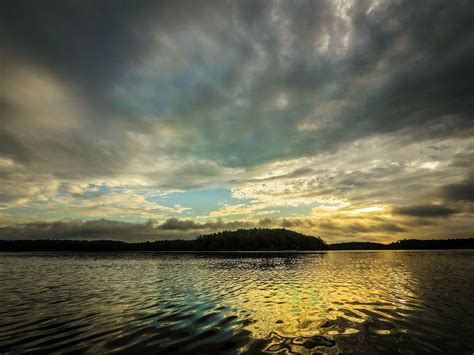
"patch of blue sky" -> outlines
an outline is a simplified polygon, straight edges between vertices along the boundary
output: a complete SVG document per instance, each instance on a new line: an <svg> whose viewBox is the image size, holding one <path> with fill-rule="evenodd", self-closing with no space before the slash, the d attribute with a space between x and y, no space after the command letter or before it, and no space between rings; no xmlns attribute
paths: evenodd
<svg viewBox="0 0 474 355"><path fill-rule="evenodd" d="M68 190L68 184L63 183L60 187L57 192L57 196L59 197L63 197L73 195L81 196L87 198L91 198L109 193L113 190L109 186L103 185L89 184L81 193L77 194L72 194Z"/></svg>
<svg viewBox="0 0 474 355"><path fill-rule="evenodd" d="M111 188L107 186L103 185L89 185L88 189L84 192L84 197L89 198L91 198L106 194L110 192L111 190Z"/></svg>

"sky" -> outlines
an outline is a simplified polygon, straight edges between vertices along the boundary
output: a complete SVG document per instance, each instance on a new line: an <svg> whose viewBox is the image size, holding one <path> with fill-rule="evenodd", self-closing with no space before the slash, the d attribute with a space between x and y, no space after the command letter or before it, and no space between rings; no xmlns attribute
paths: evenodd
<svg viewBox="0 0 474 355"><path fill-rule="evenodd" d="M185 238L218 231L242 228L286 228L322 238L328 242L359 241L389 242L405 238L432 239L474 237L474 4L470 1L367 0L289 1L177 1L5 0L0 3L0 239L52 238L107 239L134 241Z"/></svg>

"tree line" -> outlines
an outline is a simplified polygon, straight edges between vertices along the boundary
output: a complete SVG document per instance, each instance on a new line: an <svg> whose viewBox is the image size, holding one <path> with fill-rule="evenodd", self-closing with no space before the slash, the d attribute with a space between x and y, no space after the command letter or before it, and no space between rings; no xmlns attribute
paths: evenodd
<svg viewBox="0 0 474 355"><path fill-rule="evenodd" d="M355 242L328 244L319 237L308 236L300 233L285 229L256 229L242 229L234 231L226 231L200 236L192 240L167 240L148 242L129 243L121 241L105 240L75 240L53 239L29 240L0 240L0 251L79 251L106 252L129 251L258 251L305 250L399 250L422 249L474 249L474 238L460 239L424 240L406 239L387 244L368 242Z"/></svg>
<svg viewBox="0 0 474 355"><path fill-rule="evenodd" d="M131 243L109 240L71 240L53 239L31 240L0 240L0 251L108 251L112 252L119 251L268 251L291 250L327 250L327 244L319 237L308 236L292 231L284 229L242 229L234 231L226 231L200 236L193 240L166 240L149 242Z"/></svg>

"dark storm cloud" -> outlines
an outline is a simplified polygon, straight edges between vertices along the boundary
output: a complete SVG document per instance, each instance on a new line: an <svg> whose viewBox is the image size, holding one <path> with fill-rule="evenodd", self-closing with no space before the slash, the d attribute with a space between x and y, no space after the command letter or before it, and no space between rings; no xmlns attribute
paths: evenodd
<svg viewBox="0 0 474 355"><path fill-rule="evenodd" d="M23 56L61 74L76 84L85 85L89 89L97 90L106 88L134 58L138 59L145 47L147 33L134 33L134 24L139 25L142 20L146 29L147 19L153 6L151 2L143 2L139 5L131 2L119 1L89 1L47 1L41 2L19 1L2 1L2 23L1 40L4 50L10 51L12 56Z"/></svg>
<svg viewBox="0 0 474 355"><path fill-rule="evenodd" d="M472 122L473 106L472 67L468 64L474 57L472 17L473 7L467 3L458 3L454 6L446 2L431 2L426 6L420 2L407 2L392 5L376 20L367 18L356 6L353 15L354 32L357 43L353 52L342 65L347 65L347 74L343 77L348 80L357 75L370 77L378 65L385 65L382 82L366 95L360 92L360 102L353 105L350 113L342 114L333 125L326 126L316 137L320 139L307 138L303 143L311 144L318 149L322 149L326 146L364 137L368 135L404 131L412 139L422 140L429 138L455 135L472 134L473 120ZM371 89L372 83L368 82L367 88ZM461 18L458 23L454 18Z"/></svg>
<svg viewBox="0 0 474 355"><path fill-rule="evenodd" d="M211 4L198 1L156 1L146 0L138 2L125 0L107 0L103 1L87 0L74 0L65 2L60 0L48 0L43 2L19 1L2 1L1 10L2 25L0 35L3 50L12 55L23 57L47 67L51 70L56 71L76 84L84 85L96 95L102 90L107 90L122 75L124 71L141 59L150 50L156 28L171 30L184 24L195 16L201 16ZM104 99L105 91L99 99Z"/></svg>
<svg viewBox="0 0 474 355"><path fill-rule="evenodd" d="M402 207L397 207L393 209L393 213L397 215L409 216L414 217L447 217L456 214L460 211L454 208L442 205L430 204L425 205L414 205Z"/></svg>
<svg viewBox="0 0 474 355"><path fill-rule="evenodd" d="M442 196L450 201L459 201L474 202L474 173L470 178L456 184L450 184L442 187Z"/></svg>
<svg viewBox="0 0 474 355"><path fill-rule="evenodd" d="M457 153L452 156L452 160L451 166L454 167L467 168L471 168L474 164L474 154L461 152L462 153Z"/></svg>
<svg viewBox="0 0 474 355"><path fill-rule="evenodd" d="M146 131L151 122L142 120L144 115L165 115L161 120L186 124L196 132L198 144L180 147L179 152L219 161L225 165L251 165L271 159L309 155L370 135L403 131L414 139L467 134L473 130L472 62L474 58L472 17L474 7L469 2L421 1L401 1L386 3L370 12L371 1L356 1L345 10L338 9L334 1L266 2L134 1L6 1L2 3L2 27L0 40L8 58L19 58L48 69L79 90L92 110L91 126L86 132L97 138L98 132L108 131L112 124L117 128L99 140L80 138L65 154L92 160L103 144L122 159L97 158L106 165L126 162L134 152L125 144L111 144L113 140L124 142L124 130ZM325 100L342 100L347 104L332 116L331 120L315 132L297 131L296 126ZM11 144L3 151L15 150L18 157L35 152L34 145L28 150L16 133L5 131ZM280 110L268 109L267 105L280 91L288 95L288 105ZM62 148L61 141L53 140L45 153L53 155ZM172 69L168 65L183 60L183 66ZM234 105L240 98L244 104L241 108ZM357 85L358 81L365 82L361 90ZM158 59L154 65L149 57Z"/></svg>

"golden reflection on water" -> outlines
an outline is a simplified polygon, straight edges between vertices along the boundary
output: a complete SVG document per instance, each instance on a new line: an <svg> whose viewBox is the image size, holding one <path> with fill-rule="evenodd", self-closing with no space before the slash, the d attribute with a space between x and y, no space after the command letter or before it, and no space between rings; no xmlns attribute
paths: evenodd
<svg viewBox="0 0 474 355"><path fill-rule="evenodd" d="M332 253L312 254L310 258L298 256L293 259L278 258L263 260L241 260L232 265L228 261L220 267L227 269L240 269L252 280L246 284L245 292L240 292L234 297L228 297L228 306L235 308L242 317L250 320L245 327L255 339L272 339L266 350L272 352L287 350L302 352L309 351L320 344L326 345L325 351L330 353L331 339L340 336L352 336L362 331L367 331L366 323L370 321L370 333L380 335L388 335L394 332L403 333L405 329L395 326L391 320L400 316L400 312L418 307L415 294L416 280L405 264L397 261L397 257L391 252L372 254L365 258L361 253ZM315 347L308 343L312 338ZM254 274L255 269L260 271Z"/></svg>

